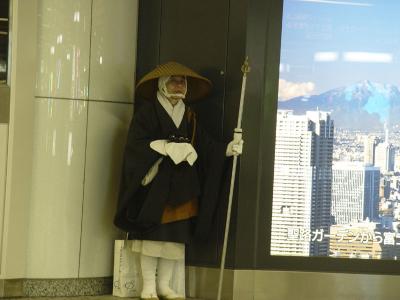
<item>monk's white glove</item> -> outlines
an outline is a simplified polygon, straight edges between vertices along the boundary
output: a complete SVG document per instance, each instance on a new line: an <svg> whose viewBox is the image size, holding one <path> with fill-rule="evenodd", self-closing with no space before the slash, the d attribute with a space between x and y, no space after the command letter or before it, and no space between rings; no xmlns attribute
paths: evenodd
<svg viewBox="0 0 400 300"><path fill-rule="evenodd" d="M178 164L183 161L187 161L192 166L196 160L198 156L196 151L190 143L181 143L169 142L166 140L157 140L150 143L150 147L157 152L163 155L168 156L172 159L175 164Z"/></svg>
<svg viewBox="0 0 400 300"><path fill-rule="evenodd" d="M165 148L168 155L174 162L176 164L178 164L183 161L186 161L192 166L197 159L198 156L196 151L190 143L179 143L171 142L166 144Z"/></svg>
<svg viewBox="0 0 400 300"><path fill-rule="evenodd" d="M150 148L159 153L165 156L167 156L166 148L165 147L168 142L167 140L162 140L162 139L160 140L156 140L151 142L150 144Z"/></svg>
<svg viewBox="0 0 400 300"><path fill-rule="evenodd" d="M242 154L244 141L243 142L242 135L242 130L237 128L235 128L234 133L234 137L232 141L227 145L226 152L226 156L228 157L233 156L237 156Z"/></svg>

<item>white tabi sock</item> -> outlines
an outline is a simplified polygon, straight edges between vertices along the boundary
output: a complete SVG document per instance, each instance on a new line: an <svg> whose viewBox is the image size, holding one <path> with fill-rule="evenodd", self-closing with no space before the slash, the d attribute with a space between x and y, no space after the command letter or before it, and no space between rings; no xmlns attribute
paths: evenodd
<svg viewBox="0 0 400 300"><path fill-rule="evenodd" d="M156 283L156 272L158 259L159 258L155 257L148 256L141 254L141 264L143 283L143 288L141 293L141 297L144 298L148 298L157 297L156 288L155 281Z"/></svg>
<svg viewBox="0 0 400 300"><path fill-rule="evenodd" d="M171 289L170 285L170 281L172 276L172 273L174 268L175 260L160 258L158 266L157 277L157 286L159 294L160 295L167 298L174 298L179 296L175 291Z"/></svg>

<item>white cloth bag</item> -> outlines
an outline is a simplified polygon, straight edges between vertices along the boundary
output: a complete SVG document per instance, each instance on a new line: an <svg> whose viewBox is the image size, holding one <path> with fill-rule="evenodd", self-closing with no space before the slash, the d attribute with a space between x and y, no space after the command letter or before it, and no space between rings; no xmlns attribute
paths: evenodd
<svg viewBox="0 0 400 300"><path fill-rule="evenodd" d="M114 267L113 290L113 295L120 297L139 297L142 289L142 280L140 264L140 254L132 252L130 242L129 240L116 240L114 250Z"/></svg>
<svg viewBox="0 0 400 300"><path fill-rule="evenodd" d="M142 280L140 262L140 253L132 251L132 240L116 240L114 250L114 267L113 290L113 296L124 297L139 297L142 289ZM171 288L180 295L185 295L185 264L184 259L176 261L170 284Z"/></svg>

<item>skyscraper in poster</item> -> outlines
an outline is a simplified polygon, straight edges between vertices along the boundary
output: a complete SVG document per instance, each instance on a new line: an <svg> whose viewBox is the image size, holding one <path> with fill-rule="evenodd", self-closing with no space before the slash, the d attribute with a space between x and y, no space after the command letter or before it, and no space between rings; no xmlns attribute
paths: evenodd
<svg viewBox="0 0 400 300"><path fill-rule="evenodd" d="M379 194L380 182L380 168L359 162L337 162L333 164L332 177L332 200L331 213L334 219L334 224L347 224L357 222L365 221L367 218L372 221L377 221L378 217Z"/></svg>
<svg viewBox="0 0 400 300"><path fill-rule="evenodd" d="M329 113L320 111L309 111L304 115L294 115L292 111L286 110L278 110L276 134L272 221L271 244L271 255L289 255L300 256L319 255L328 256L329 240L325 239L319 242L310 242L311 232L318 230L323 230L328 234L331 220L331 210L332 161L333 147L334 125ZM294 231L301 231L299 238L289 238L290 233Z"/></svg>
<svg viewBox="0 0 400 300"><path fill-rule="evenodd" d="M385 138L384 142L381 143L376 146L375 153L375 166L379 167L381 169L381 173L385 174L389 172L394 171L395 163L395 149L393 145L389 142L389 130L387 125L386 122L384 126L385 130Z"/></svg>
<svg viewBox="0 0 400 300"><path fill-rule="evenodd" d="M378 140L376 136L366 135L368 136L364 136L364 163L373 165L375 164L376 146L378 144Z"/></svg>

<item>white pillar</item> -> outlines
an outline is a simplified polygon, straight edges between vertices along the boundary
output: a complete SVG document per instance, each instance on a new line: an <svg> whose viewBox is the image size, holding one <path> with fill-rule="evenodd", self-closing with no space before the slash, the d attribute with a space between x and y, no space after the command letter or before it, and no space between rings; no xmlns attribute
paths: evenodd
<svg viewBox="0 0 400 300"><path fill-rule="evenodd" d="M4 208L4 215L0 215L0 220L4 225L0 234L1 238L1 270L0 279L26 278L27 244L30 197L31 193L32 147L32 140L33 108L35 84L36 56L36 0L29 1L21 0L12 0L11 39L12 38L10 92L10 111L7 154L6 191L4 202L0 203Z"/></svg>
<svg viewBox="0 0 400 300"><path fill-rule="evenodd" d="M112 223L116 203L123 149L128 125L131 117L136 54L137 0L38 0L38 51L33 136L32 192L30 202L27 260L27 278L59 278L100 277L112 275L113 240L120 236Z"/></svg>

